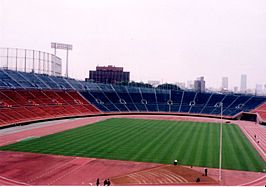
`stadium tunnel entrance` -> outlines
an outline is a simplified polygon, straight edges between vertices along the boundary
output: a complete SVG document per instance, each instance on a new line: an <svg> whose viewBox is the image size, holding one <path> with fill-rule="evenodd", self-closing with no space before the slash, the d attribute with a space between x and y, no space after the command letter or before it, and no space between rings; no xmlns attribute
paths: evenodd
<svg viewBox="0 0 266 187"><path fill-rule="evenodd" d="M240 120L249 121L257 122L257 114L253 113L250 113L245 112L241 113L237 118Z"/></svg>

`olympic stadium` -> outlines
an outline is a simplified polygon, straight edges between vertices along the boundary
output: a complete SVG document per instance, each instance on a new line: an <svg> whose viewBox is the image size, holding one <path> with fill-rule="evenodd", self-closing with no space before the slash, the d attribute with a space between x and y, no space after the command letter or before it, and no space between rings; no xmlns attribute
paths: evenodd
<svg viewBox="0 0 266 187"><path fill-rule="evenodd" d="M100 178L100 185L106 179L110 179L112 185L266 185L266 131L265 127L266 119L266 97L247 94L209 92L197 92L192 90L159 88L151 88L128 85L111 84L87 82L61 76L61 59L55 55L39 51L24 49L0 48L0 71L0 167L0 185L95 185L96 180Z"/></svg>

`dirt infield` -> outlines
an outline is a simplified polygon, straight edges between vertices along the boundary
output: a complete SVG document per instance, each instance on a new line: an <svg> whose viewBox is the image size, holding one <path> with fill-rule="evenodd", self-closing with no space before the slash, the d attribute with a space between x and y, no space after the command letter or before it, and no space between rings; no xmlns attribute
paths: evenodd
<svg viewBox="0 0 266 187"><path fill-rule="evenodd" d="M194 183L197 177L201 178L200 184L217 184L214 180L209 177L202 177L202 173L180 166L164 165L152 163L146 163L122 161L99 159L77 157L73 157L50 155L29 153L13 152L7 152L1 151L0 154L1 159L0 164L0 174L3 178L7 179L15 184L42 185L94 185L97 178L100 178L102 183L104 179L110 178L113 185L136 185L181 184Z"/></svg>
<svg viewBox="0 0 266 187"><path fill-rule="evenodd" d="M203 176L201 172L186 167L180 166L168 165L165 165L150 169L147 169L133 173L128 174L124 176L117 177L112 179L113 184L122 185L156 185L160 184L167 185L177 185L175 184L182 185L186 185L190 184L195 185L195 184L208 185L218 185L218 183L213 179L207 176ZM197 182L195 181L199 178L200 181Z"/></svg>
<svg viewBox="0 0 266 187"><path fill-rule="evenodd" d="M266 173L237 171L233 170L222 170L222 182L217 183L218 175L218 169L209 168L208 177L203 177L203 168L197 167L192 168L185 166L184 167L151 163L133 162L126 161L110 160L90 158L74 157L39 154L15 152L0 151L0 185L95 185L96 178L100 178L102 184L104 179L110 178L112 185L191 185L196 185L200 184L209 185L266 185ZM138 118L151 119L189 121L212 122L220 122L220 120L207 118L179 116L158 116L140 115L94 117L64 121L59 123L58 121L53 124L37 126L30 128L17 127L8 131L0 131L0 145L4 145L16 142L26 138L37 136L43 136L90 124L110 118ZM263 133L265 133L265 128L261 133L259 125L255 127L249 122L239 122L238 124L251 143L255 132L258 134L261 142L260 145L253 140L253 144L256 149L261 149L260 154L265 154L264 149L264 143L266 138ZM200 176L201 183L196 183L195 179Z"/></svg>

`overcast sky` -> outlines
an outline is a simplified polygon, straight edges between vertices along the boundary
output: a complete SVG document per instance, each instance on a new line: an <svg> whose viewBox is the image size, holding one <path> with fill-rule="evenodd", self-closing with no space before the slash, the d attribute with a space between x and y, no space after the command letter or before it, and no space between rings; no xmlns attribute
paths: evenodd
<svg viewBox="0 0 266 187"><path fill-rule="evenodd" d="M193 80L200 76L204 76L208 87L220 87L222 76L229 76L229 87L240 86L240 74L247 74L249 88L254 88L256 83L261 84L266 84L266 0L0 0L0 47L14 47L40 50L53 53L49 42L73 43L73 49L70 53L69 75L74 78L83 79L89 75L89 70L95 69L96 65L109 65L122 66L127 71L131 71L131 80L140 81L157 80L165 82L187 82L187 80ZM62 51L57 54L64 59L66 54Z"/></svg>

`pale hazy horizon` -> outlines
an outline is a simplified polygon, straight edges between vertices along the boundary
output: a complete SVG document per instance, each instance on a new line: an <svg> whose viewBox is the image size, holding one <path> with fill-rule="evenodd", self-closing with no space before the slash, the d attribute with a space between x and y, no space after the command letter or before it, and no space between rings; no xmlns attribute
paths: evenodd
<svg viewBox="0 0 266 187"><path fill-rule="evenodd" d="M222 77L229 77L229 88L240 87L240 74L247 74L247 88L255 88L256 84L266 84L266 78L264 74L266 69L266 0L203 0L199 1L193 0L0 0L0 47L8 47L34 49L54 53L50 46L50 42L56 42L73 44L73 50L69 54L69 77L83 80L89 76L89 70L94 70L97 65L104 66L111 65L123 67L125 71L130 71L131 80L146 82L150 80L157 80L170 83L181 82L187 82L201 76L205 77L207 87L221 88ZM57 55L65 61L65 51L58 51ZM63 76L66 70L63 65Z"/></svg>

